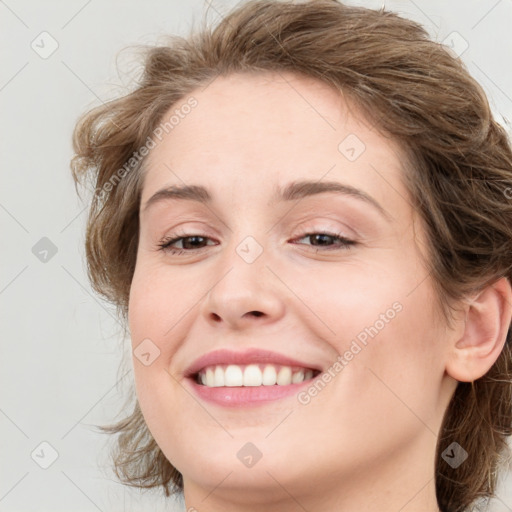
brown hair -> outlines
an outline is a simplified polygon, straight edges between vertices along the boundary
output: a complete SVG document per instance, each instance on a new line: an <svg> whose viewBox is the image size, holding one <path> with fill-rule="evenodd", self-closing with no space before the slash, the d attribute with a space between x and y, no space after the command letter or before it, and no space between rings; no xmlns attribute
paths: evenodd
<svg viewBox="0 0 512 512"><path fill-rule="evenodd" d="M512 282L512 204L507 195L512 195L512 152L505 130L494 120L484 92L459 60L440 44L430 40L424 28L389 11L346 6L336 1L321 0L298 3L265 0L245 2L211 29L205 28L187 38L170 37L167 44L146 49L143 79L133 92L88 112L77 123L73 141L76 154L71 164L76 182L90 178L95 189L88 219L86 246L89 275L95 290L116 304L126 320L130 285L135 265L138 240L138 214L144 159L139 159L138 149L145 145L169 108L183 100L196 88L223 74L252 71L292 71L322 80L348 96L381 131L399 142L410 162L404 177L412 202L424 225L429 242L427 260L446 320L452 303L506 276ZM450 512L464 511L479 498L491 497L495 491L498 470L512 426L511 361L511 333L509 328L505 348L487 375L471 383L459 382L447 410L438 440L436 463L436 488L439 507ZM161 486L166 494L182 490L182 476L168 461L149 433L136 400L131 416L102 430L120 434L114 459L116 473L124 483L143 488ZM440 455L454 441L468 453L468 459L455 470ZM137 154L132 166L125 172L118 172Z"/></svg>

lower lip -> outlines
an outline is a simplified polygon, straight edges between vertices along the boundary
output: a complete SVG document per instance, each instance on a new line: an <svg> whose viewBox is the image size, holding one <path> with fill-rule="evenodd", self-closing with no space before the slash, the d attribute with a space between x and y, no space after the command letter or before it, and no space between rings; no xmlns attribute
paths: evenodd
<svg viewBox="0 0 512 512"><path fill-rule="evenodd" d="M201 398L209 402L226 407L247 407L260 405L285 398L298 393L301 388L311 385L314 379L307 380L300 383L287 385L260 386L222 387L209 387L199 384L192 378L187 379L190 383L195 393Z"/></svg>

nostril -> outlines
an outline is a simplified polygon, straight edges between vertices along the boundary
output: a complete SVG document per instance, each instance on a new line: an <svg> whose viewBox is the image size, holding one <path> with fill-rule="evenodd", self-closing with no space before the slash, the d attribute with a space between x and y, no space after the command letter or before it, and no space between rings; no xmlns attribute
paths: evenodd
<svg viewBox="0 0 512 512"><path fill-rule="evenodd" d="M243 316L251 315L257 317L264 316L264 313L259 311L250 311ZM221 322L222 320L221 316L220 316L217 314L212 312L211 315L212 320L215 322Z"/></svg>

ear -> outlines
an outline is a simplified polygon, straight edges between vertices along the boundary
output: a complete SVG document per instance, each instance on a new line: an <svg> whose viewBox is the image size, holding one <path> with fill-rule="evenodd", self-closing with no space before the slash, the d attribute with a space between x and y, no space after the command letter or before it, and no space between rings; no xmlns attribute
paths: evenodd
<svg viewBox="0 0 512 512"><path fill-rule="evenodd" d="M449 375L458 381L465 382L471 382L485 375L498 358L505 344L512 317L512 291L510 283L507 278L502 278L483 290L474 298L467 301L464 309L466 318L460 320L464 324L462 337L457 338L450 350L450 354L446 366L446 370Z"/></svg>

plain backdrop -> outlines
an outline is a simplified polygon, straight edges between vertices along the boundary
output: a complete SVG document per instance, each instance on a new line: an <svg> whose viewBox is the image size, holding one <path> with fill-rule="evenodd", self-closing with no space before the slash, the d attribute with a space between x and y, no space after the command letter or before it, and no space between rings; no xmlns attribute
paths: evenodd
<svg viewBox="0 0 512 512"><path fill-rule="evenodd" d="M208 4L204 1L154 0L140 1L61 0L0 0L0 33L1 63L0 86L1 124L0 223L2 235L0 277L1 356L0 361L0 427L2 446L0 472L0 511L76 512L97 511L183 511L185 506L154 493L142 494L119 484L108 470L107 436L96 433L91 425L108 423L117 419L132 373L118 370L122 357L129 355L112 307L93 294L87 280L83 248L86 204L77 199L69 168L72 129L80 113L122 93L130 83L126 73L118 73L116 61L128 69L131 63L120 51L129 44L155 43L162 34L187 34L193 23L199 25ZM499 123L512 118L512 0L414 0L374 1L346 2L373 8L387 7L422 23L436 40L451 45L485 89ZM512 511L512 479L505 474L496 500L492 503L492 512ZM212 1L207 18L213 23L237 2Z"/></svg>

